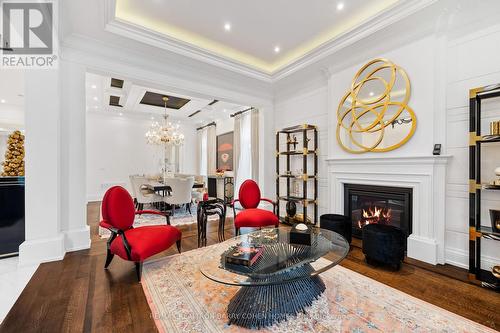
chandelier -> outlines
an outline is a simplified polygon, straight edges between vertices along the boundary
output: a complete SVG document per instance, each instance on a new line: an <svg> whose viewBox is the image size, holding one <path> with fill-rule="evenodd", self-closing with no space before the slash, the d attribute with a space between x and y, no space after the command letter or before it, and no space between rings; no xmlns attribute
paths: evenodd
<svg viewBox="0 0 500 333"><path fill-rule="evenodd" d="M184 144L184 135L178 132L179 128L180 128L179 124L173 124L168 121L167 109L167 105L168 97L165 96L161 99L164 101L165 109L163 124L161 124L158 122L153 122L150 129L146 132L145 136L148 144L161 145L174 145L178 146Z"/></svg>

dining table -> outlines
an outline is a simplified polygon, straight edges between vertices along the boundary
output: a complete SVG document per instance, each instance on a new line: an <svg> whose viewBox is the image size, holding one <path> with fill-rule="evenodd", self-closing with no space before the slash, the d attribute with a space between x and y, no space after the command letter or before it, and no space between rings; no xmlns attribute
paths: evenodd
<svg viewBox="0 0 500 333"><path fill-rule="evenodd" d="M145 186L145 187L153 191L161 193L167 193L172 191L171 187L169 185L162 182L156 181L151 181L143 185ZM195 182L193 185L193 189L197 189L204 188L205 184L202 182Z"/></svg>

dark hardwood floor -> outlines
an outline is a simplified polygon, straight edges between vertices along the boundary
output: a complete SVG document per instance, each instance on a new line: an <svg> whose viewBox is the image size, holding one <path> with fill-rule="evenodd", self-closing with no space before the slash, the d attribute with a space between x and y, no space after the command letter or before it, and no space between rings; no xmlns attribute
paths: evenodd
<svg viewBox="0 0 500 333"><path fill-rule="evenodd" d="M112 263L109 270L104 270L105 250L106 241L97 237L97 226L99 215L99 204L93 203L88 205L88 222L91 228L92 240L91 249L67 254L63 261L41 264L0 327L1 332L146 332L157 331L141 286L137 281L133 264L116 258ZM490 327L500 329L500 298L498 293L464 282L466 271L449 265L436 267L408 260L403 265L401 270L397 272L368 266L360 249L354 244L350 253L341 265L428 302ZM196 225L182 227L183 233L182 248L184 252L197 247ZM208 245L217 242L217 228L210 228L208 235ZM227 222L226 237L233 235L232 222ZM158 256L164 256L176 253L175 246Z"/></svg>

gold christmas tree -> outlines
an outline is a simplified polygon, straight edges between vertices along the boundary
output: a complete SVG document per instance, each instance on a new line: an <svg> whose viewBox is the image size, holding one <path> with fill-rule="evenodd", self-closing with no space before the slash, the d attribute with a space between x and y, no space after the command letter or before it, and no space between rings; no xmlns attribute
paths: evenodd
<svg viewBox="0 0 500 333"><path fill-rule="evenodd" d="M25 154L24 145L24 141L25 137L19 130L15 130L9 137L7 141L7 149L5 155L5 161L2 163L3 167L3 171L0 176L25 176L25 165L24 158Z"/></svg>

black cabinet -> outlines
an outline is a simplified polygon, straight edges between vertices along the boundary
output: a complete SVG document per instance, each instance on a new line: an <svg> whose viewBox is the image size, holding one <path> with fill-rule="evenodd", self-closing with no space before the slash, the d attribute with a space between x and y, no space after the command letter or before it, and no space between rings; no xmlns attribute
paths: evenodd
<svg viewBox="0 0 500 333"><path fill-rule="evenodd" d="M0 257L19 253L19 246L25 239L25 186L24 177L0 177Z"/></svg>
<svg viewBox="0 0 500 333"><path fill-rule="evenodd" d="M208 176L208 196L216 198L223 199L226 204L230 204L234 197L234 178L227 176ZM223 182L222 188L224 193L219 193L218 186L219 181Z"/></svg>

